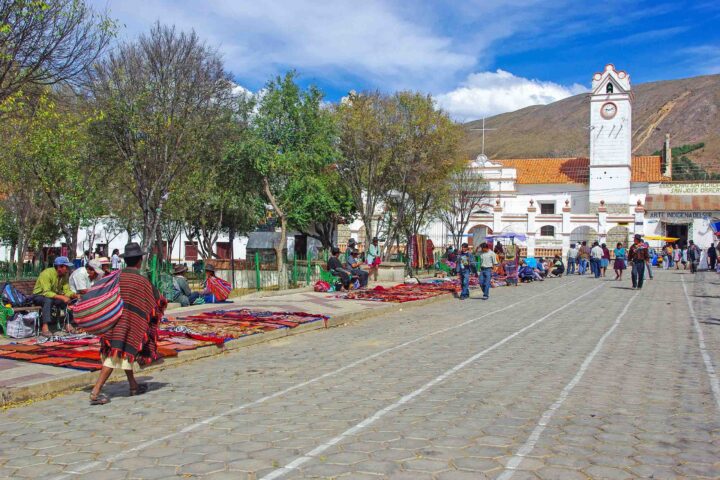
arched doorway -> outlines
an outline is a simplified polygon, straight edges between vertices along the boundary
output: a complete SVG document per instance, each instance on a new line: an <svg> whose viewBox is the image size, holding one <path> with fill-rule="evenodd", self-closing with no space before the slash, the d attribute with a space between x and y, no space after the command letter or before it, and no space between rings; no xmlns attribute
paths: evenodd
<svg viewBox="0 0 720 480"><path fill-rule="evenodd" d="M606 244L610 250L614 249L617 243L621 242L626 248L629 241L630 232L628 228L623 226L617 226L610 229L607 234L606 239Z"/></svg>
<svg viewBox="0 0 720 480"><path fill-rule="evenodd" d="M487 236L493 233L492 229L485 225L474 225L469 231L468 243L471 247L479 245L484 242Z"/></svg>
<svg viewBox="0 0 720 480"><path fill-rule="evenodd" d="M589 245L598 240L598 235L597 231L592 228L588 226L583 226L575 228L571 233L570 238L570 244L579 244L583 241L587 241L588 245Z"/></svg>

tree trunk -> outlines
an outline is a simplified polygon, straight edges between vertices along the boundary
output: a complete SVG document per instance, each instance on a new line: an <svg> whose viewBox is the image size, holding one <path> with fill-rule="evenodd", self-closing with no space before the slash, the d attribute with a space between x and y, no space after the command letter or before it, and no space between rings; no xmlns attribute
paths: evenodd
<svg viewBox="0 0 720 480"><path fill-rule="evenodd" d="M155 242L159 262L165 260L165 251L163 241L162 234L159 223L157 223L155 229Z"/></svg>
<svg viewBox="0 0 720 480"><path fill-rule="evenodd" d="M16 275L16 279L21 278L24 264L24 259L26 248L26 242L25 237L22 232L18 232L18 247L17 252Z"/></svg>
<svg viewBox="0 0 720 480"><path fill-rule="evenodd" d="M68 243L68 257L71 262L76 258L77 254L78 241L79 229L79 224L71 227L71 232L69 238L66 234L66 240Z"/></svg>
<svg viewBox="0 0 720 480"><path fill-rule="evenodd" d="M16 265L16 258L17 244L16 242L11 244L10 250L10 254L9 267L12 268L12 266Z"/></svg>
<svg viewBox="0 0 720 480"><path fill-rule="evenodd" d="M281 229L279 241L277 243L276 249L277 264L278 284L280 289L283 290L288 288L289 280L288 278L286 260L284 254L287 242L287 220L283 214L280 218Z"/></svg>

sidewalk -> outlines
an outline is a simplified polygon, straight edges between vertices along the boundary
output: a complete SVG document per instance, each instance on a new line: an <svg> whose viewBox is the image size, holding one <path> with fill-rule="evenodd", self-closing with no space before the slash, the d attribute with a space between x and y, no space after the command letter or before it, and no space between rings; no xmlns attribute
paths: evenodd
<svg viewBox="0 0 720 480"><path fill-rule="evenodd" d="M177 357L162 359L141 370L138 374L175 366L185 362L220 354L227 351L269 341L287 336L361 320L402 309L451 298L447 295L402 304L355 300L336 299L333 293L319 293L306 289L281 292L272 292L253 294L234 299L234 303L205 305L167 310L166 317L173 317L206 311L229 310L244 308L255 310L304 312L324 315L330 317L325 326L322 322L316 322L289 329L282 329L240 338L227 342L221 347L211 346L180 352ZM0 358L0 407L59 393L69 390L91 386L99 373ZM121 371L110 378L121 380L126 378ZM0 346L16 340L0 338ZM397 284L379 282L385 287Z"/></svg>

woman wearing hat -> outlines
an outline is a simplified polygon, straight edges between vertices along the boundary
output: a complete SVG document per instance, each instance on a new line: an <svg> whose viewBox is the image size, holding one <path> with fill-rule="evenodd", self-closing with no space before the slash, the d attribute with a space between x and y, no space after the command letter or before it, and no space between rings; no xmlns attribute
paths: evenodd
<svg viewBox="0 0 720 480"><path fill-rule="evenodd" d="M176 265L173 270L173 280L172 278L174 295L171 301L178 303L183 307L186 307L193 304L199 298L200 294L199 292L192 292L185 276L188 269L185 265Z"/></svg>

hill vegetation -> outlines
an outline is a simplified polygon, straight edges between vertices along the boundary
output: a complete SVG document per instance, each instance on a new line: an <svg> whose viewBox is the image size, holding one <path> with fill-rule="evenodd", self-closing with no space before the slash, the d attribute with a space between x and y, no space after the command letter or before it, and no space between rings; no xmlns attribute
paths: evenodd
<svg viewBox="0 0 720 480"><path fill-rule="evenodd" d="M683 154L687 161L712 173L720 173L720 75L710 75L677 80L663 81L634 85L633 123L633 154L638 155L649 155L661 148L666 134L670 134L672 145L703 145L679 155L679 165L691 165L682 160ZM492 117L486 119L486 128L496 129L486 134L486 154L491 158L525 158L579 156L589 156L589 103L588 94L580 94L551 104L534 106ZM474 157L481 152L481 132L473 129L481 127L481 120L465 124L468 135L465 146L467 155Z"/></svg>

